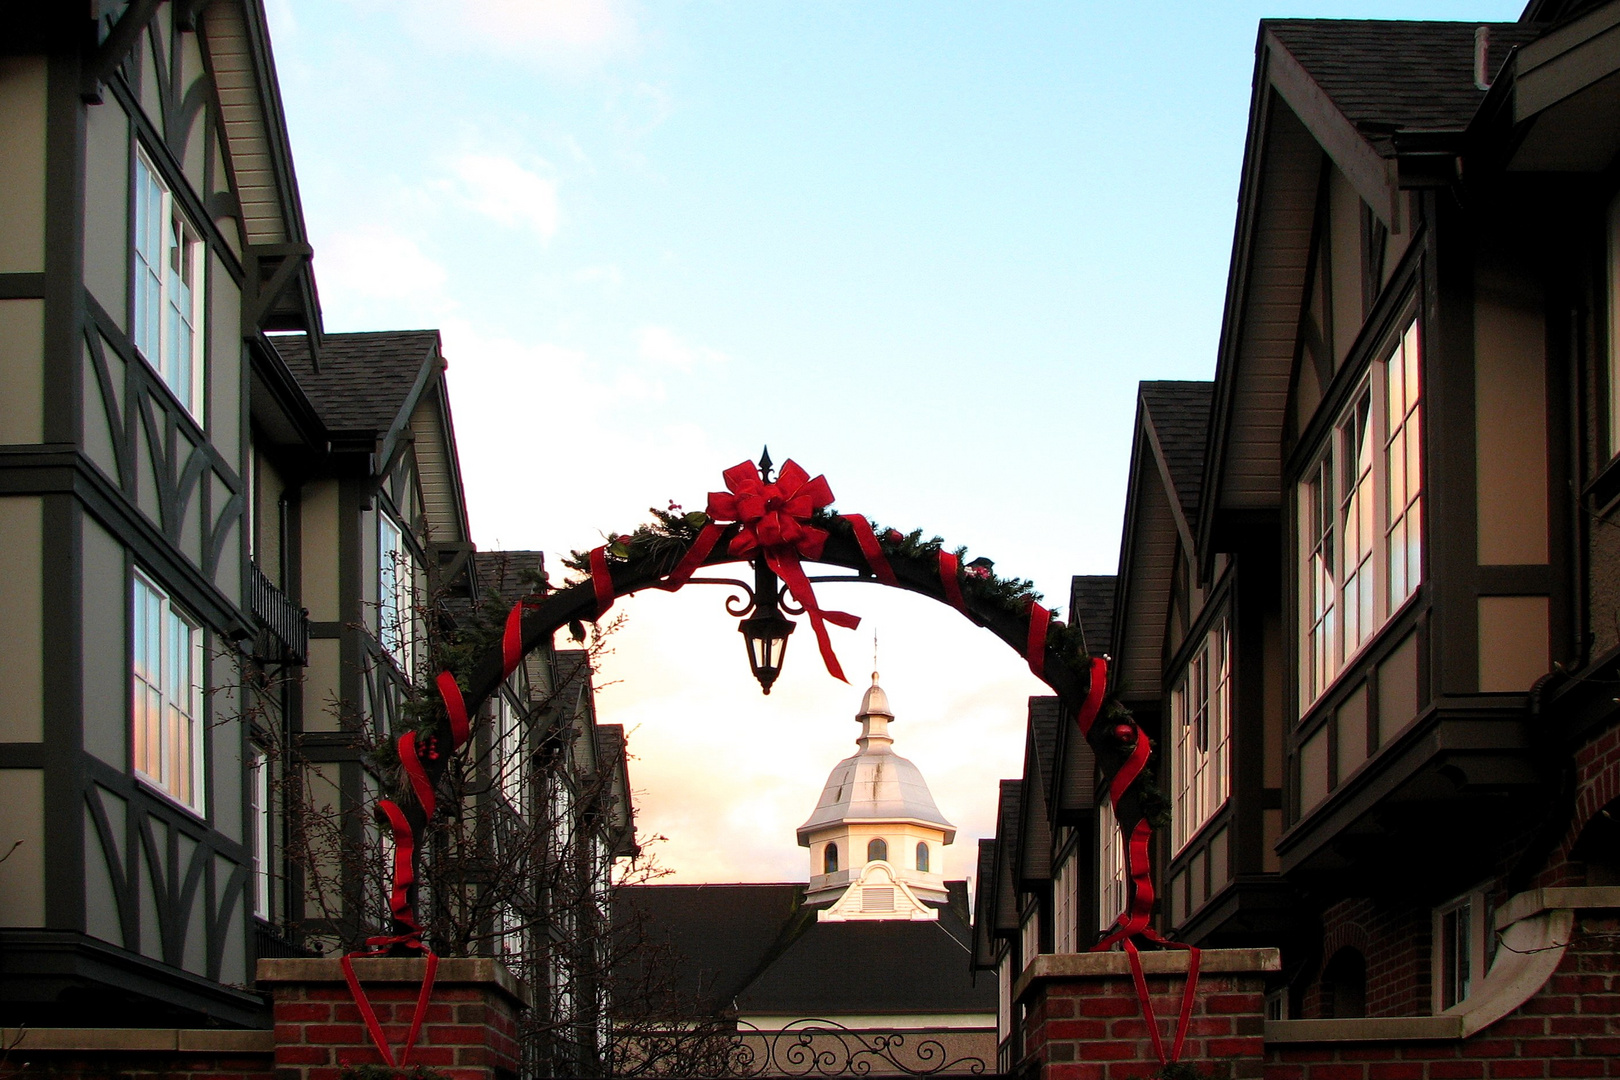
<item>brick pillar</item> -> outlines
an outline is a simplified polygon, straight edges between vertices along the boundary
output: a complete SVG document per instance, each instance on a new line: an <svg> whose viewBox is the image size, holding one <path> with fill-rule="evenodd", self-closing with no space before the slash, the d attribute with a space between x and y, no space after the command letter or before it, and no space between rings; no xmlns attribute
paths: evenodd
<svg viewBox="0 0 1620 1080"><path fill-rule="evenodd" d="M442 958L422 1028L406 1065L435 1068L456 1080L501 1080L518 1074L517 1013L529 1004L527 990L499 962L485 958ZM342 1065L384 1063L370 1038L336 959L277 958L258 961L257 983L272 994L277 1080L337 1080ZM407 1035L426 967L425 959L355 959L354 968L396 1057Z"/></svg>
<svg viewBox="0 0 1620 1080"><path fill-rule="evenodd" d="M1138 1080L1160 1069L1134 986L1127 956L1121 952L1040 955L1031 963L1014 987L1014 997L1023 1010L1024 1056L1016 1071L1039 1080ZM1246 1080L1263 1076L1265 973L1281 970L1277 949L1204 950L1189 1029L1181 1058L1215 1080ZM1142 964L1166 1054L1171 1050L1190 954L1178 950L1141 953Z"/></svg>

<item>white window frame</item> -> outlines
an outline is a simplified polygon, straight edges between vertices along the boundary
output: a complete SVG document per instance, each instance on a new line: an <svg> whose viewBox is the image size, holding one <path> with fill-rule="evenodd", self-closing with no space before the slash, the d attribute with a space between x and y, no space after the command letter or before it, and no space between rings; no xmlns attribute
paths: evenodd
<svg viewBox="0 0 1620 1080"><path fill-rule="evenodd" d="M1128 900L1127 876L1125 860L1126 845L1110 801L1105 797L1098 801L1097 823L1098 829L1098 871L1097 916L1099 929L1106 930L1116 923Z"/></svg>
<svg viewBox="0 0 1620 1080"><path fill-rule="evenodd" d="M148 784L200 816L205 809L203 647L202 624L175 606L166 592L156 586L148 576L136 570L133 580L131 604L132 674L131 746L135 774Z"/></svg>
<svg viewBox="0 0 1620 1080"><path fill-rule="evenodd" d="M1424 493L1421 348L1418 323L1414 316L1374 364L1344 407L1297 489L1299 561L1300 708L1307 711L1322 696L1422 583Z"/></svg>
<svg viewBox="0 0 1620 1080"><path fill-rule="evenodd" d="M1494 935L1489 924L1494 916L1483 887L1477 887L1433 909L1431 961L1432 965L1432 1009L1437 1015L1464 1002L1483 978L1494 955Z"/></svg>
<svg viewBox="0 0 1620 1080"><path fill-rule="evenodd" d="M525 727L521 711L503 689L496 692L495 720L491 767L495 787L513 811L524 818L529 816L528 800L530 763L525 744Z"/></svg>
<svg viewBox="0 0 1620 1080"><path fill-rule="evenodd" d="M272 807L271 803L270 760L266 752L257 745L250 748L248 775L249 815L252 890L252 913L262 919L270 920L272 911L271 846Z"/></svg>
<svg viewBox="0 0 1620 1080"><path fill-rule="evenodd" d="M414 675L415 629L414 594L415 560L405 538L405 530L386 510L378 509L378 641L408 679Z"/></svg>
<svg viewBox="0 0 1620 1080"><path fill-rule="evenodd" d="M1173 727L1172 781L1172 854L1179 854L1225 804L1230 796L1231 656L1229 622L1223 615L1191 656L1171 696L1171 715Z"/></svg>
<svg viewBox="0 0 1620 1080"><path fill-rule="evenodd" d="M1071 847L1068 852L1060 861L1054 884L1054 951L1058 953L1075 953L1078 948L1078 878L1079 860L1076 849Z"/></svg>
<svg viewBox="0 0 1620 1080"><path fill-rule="evenodd" d="M134 212L131 262L134 302L131 324L132 338L137 349L199 425L204 424L205 348L204 332L206 249L199 230L190 222L143 147L137 146L134 170Z"/></svg>

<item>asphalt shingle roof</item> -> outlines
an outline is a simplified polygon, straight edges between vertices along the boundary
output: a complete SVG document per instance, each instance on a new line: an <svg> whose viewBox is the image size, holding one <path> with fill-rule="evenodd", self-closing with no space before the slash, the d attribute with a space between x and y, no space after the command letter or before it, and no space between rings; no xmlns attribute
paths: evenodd
<svg viewBox="0 0 1620 1080"><path fill-rule="evenodd" d="M323 335L318 372L311 361L307 339L301 334L271 336L271 340L328 429L335 432L386 432L398 416L426 362L439 350L439 335L436 329Z"/></svg>
<svg viewBox="0 0 1620 1080"><path fill-rule="evenodd" d="M1111 651L1115 591L1117 579L1115 575L1076 575L1071 580L1069 615L1072 624L1078 622L1084 636L1084 644L1088 654L1103 654Z"/></svg>
<svg viewBox="0 0 1620 1080"><path fill-rule="evenodd" d="M1196 521L1201 493L1205 450L1209 428L1213 383L1206 381L1145 381L1140 384L1141 397L1165 458L1165 462L1184 514L1189 522Z"/></svg>
<svg viewBox="0 0 1620 1080"><path fill-rule="evenodd" d="M1515 23L1359 20L1263 20L1263 24L1305 69L1336 106L1383 156L1393 154L1392 132L1457 132L1465 129L1485 96L1474 82L1474 36L1477 26L1488 25L1490 46L1488 69L1494 78L1510 49L1535 39L1545 28Z"/></svg>
<svg viewBox="0 0 1620 1080"><path fill-rule="evenodd" d="M1029 737L1031 742L1043 792L1049 799L1053 791L1053 774L1059 718L1059 699L1055 696L1031 696L1028 700Z"/></svg>

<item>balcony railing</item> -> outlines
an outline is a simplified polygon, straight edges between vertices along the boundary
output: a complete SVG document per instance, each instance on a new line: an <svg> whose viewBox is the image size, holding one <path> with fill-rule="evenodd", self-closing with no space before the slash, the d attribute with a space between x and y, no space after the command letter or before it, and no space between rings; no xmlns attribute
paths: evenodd
<svg viewBox="0 0 1620 1080"><path fill-rule="evenodd" d="M258 567L256 563L250 561L249 607L251 612L268 632L278 641L289 658L300 663L306 662L308 654L309 624L307 610L295 607L292 602Z"/></svg>

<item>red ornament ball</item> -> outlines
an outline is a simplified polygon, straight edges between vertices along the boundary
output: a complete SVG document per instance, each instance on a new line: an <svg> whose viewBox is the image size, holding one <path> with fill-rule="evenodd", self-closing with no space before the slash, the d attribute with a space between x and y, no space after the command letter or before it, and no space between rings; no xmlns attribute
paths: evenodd
<svg viewBox="0 0 1620 1080"><path fill-rule="evenodd" d="M1137 730L1134 724L1121 722L1112 727L1111 734L1121 746L1128 746L1135 743L1137 736Z"/></svg>

